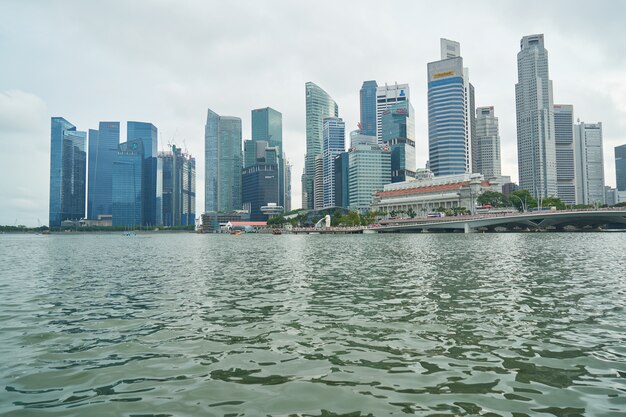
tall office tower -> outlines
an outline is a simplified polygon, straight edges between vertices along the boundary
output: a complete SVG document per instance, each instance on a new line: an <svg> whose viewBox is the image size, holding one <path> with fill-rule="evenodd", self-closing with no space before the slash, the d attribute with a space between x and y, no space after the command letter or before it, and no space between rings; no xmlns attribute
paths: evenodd
<svg viewBox="0 0 626 417"><path fill-rule="evenodd" d="M284 212L286 213L292 210L291 197L291 184L292 168L292 164L286 159L283 154L283 159L285 167L285 197Z"/></svg>
<svg viewBox="0 0 626 417"><path fill-rule="evenodd" d="M157 129L153 124L144 122L129 121L127 124L127 142L139 140L143 143L144 171L143 175L142 196L142 225L157 225L159 215L161 208L161 197L158 192L157 185L157 170L158 142Z"/></svg>
<svg viewBox="0 0 626 417"><path fill-rule="evenodd" d="M564 203L571 205L576 203L576 189L574 145L574 138L573 127L574 123L573 116L573 105L553 105L554 113L555 146L556 164L557 186L557 197L561 199Z"/></svg>
<svg viewBox="0 0 626 417"><path fill-rule="evenodd" d="M435 176L468 173L472 171L472 145L474 140L475 120L474 87L469 81L469 70L463 67L463 60L460 54L460 43L441 38L441 60L428 63L428 102L429 124L429 166Z"/></svg>
<svg viewBox="0 0 626 417"><path fill-rule="evenodd" d="M366 135L375 136L376 132L377 115L376 111L377 97L377 89L378 85L374 79L369 81L364 81L360 91L360 128L362 133Z"/></svg>
<svg viewBox="0 0 626 417"><path fill-rule="evenodd" d="M242 143L242 128L241 119L237 117L220 116L208 108L207 121L205 127L205 212L213 212L239 210L243 207L241 203Z"/></svg>
<svg viewBox="0 0 626 417"><path fill-rule="evenodd" d="M577 204L605 204L604 188L605 184L604 179L602 123L589 124L582 122L578 122L574 127L575 149L576 160Z"/></svg>
<svg viewBox="0 0 626 417"><path fill-rule="evenodd" d="M323 198L323 203L322 207L326 208L335 206L335 174L334 165L335 159L340 153L345 152L345 122L340 118L330 117L323 120L323 172L322 176Z"/></svg>
<svg viewBox="0 0 626 417"><path fill-rule="evenodd" d="M49 227L60 227L63 220L79 220L85 216L86 161L85 143L86 139L86 132L77 131L76 127L61 117L52 117L51 122L50 182L49 213Z"/></svg>
<svg viewBox="0 0 626 417"><path fill-rule="evenodd" d="M262 140L268 142L268 146L278 149L278 163L279 175L278 182L279 188L278 192L279 200L275 202L284 207L285 203L286 183L285 179L284 152L282 137L282 114L279 112L269 107L252 110L252 141Z"/></svg>
<svg viewBox="0 0 626 417"><path fill-rule="evenodd" d="M495 115L493 106L488 107L480 107L476 109L476 135L473 149L476 156L474 160L475 168L473 173L481 173L486 178L501 177L501 153L498 118Z"/></svg>
<svg viewBox="0 0 626 417"><path fill-rule="evenodd" d="M616 182L616 187L618 191L626 191L626 143L625 145L621 145L614 148L615 158Z"/></svg>
<svg viewBox="0 0 626 417"><path fill-rule="evenodd" d="M113 226L133 226L145 224L144 217L145 214L144 205L146 201L144 187L147 183L145 176L151 173L145 168L146 164L144 154L146 142L140 139L136 139L120 144L113 164L112 173L112 222ZM152 144L147 143L149 147ZM148 152L152 152L149 148Z"/></svg>
<svg viewBox="0 0 626 417"><path fill-rule="evenodd" d="M311 82L307 82L305 86L306 100L306 144L305 167L302 181L303 187L302 193L303 197L302 204L302 208L309 209L322 205L322 201L315 202L315 195L314 190L316 166L316 157L322 154L323 119L326 117L338 117L339 110L337 104L325 91L315 84Z"/></svg>
<svg viewBox="0 0 626 417"><path fill-rule="evenodd" d="M549 78L548 61L548 52L545 48L543 34L524 36L520 43L521 49L517 56L518 68L518 83L515 85L518 153L519 187L527 190L536 197L549 197L557 195L557 177L552 82Z"/></svg>
<svg viewBox="0 0 626 417"><path fill-rule="evenodd" d="M408 138L407 132L409 123L409 102L400 102L390 107L383 112L381 120L382 143L390 148L391 152L391 182L400 182L405 181L409 178L415 178L416 167L415 146L414 140Z"/></svg>
<svg viewBox="0 0 626 417"><path fill-rule="evenodd" d="M323 179L324 159L322 154L316 156L315 161L314 186L314 204L313 209L318 210L324 208L323 201Z"/></svg>
<svg viewBox="0 0 626 417"><path fill-rule="evenodd" d="M337 207L347 208L349 205L349 152L344 152L335 157L334 166L335 175L334 173L335 189L335 201L334 205Z"/></svg>
<svg viewBox="0 0 626 417"><path fill-rule="evenodd" d="M88 152L88 177L87 200L87 219L96 219L101 215L112 215L112 173L113 163L116 157L118 148L120 141L120 122L100 122L98 130L89 129Z"/></svg>
<svg viewBox="0 0 626 417"><path fill-rule="evenodd" d="M269 217L261 211L261 207L271 204L279 204L280 197L279 192L279 161L278 148L269 146L268 141L252 141L255 146L255 158L254 163L245 167L242 172L242 201L243 207L250 215L250 220L255 221L266 221Z"/></svg>
<svg viewBox="0 0 626 417"><path fill-rule="evenodd" d="M351 145L348 158L348 180L349 208L363 213L371 209L374 192L383 190L384 185L391 182L391 153L387 146L379 145L376 137L359 134L359 130L351 133Z"/></svg>
<svg viewBox="0 0 626 417"><path fill-rule="evenodd" d="M407 125L407 130L406 134L408 139L415 140L415 120L414 111L410 101L410 90L408 84L399 84L395 83L394 85L386 85L377 87L376 92L376 136L379 144L382 144L382 116L385 111L391 107L401 103L407 103L408 114Z"/></svg>
<svg viewBox="0 0 626 417"><path fill-rule="evenodd" d="M158 159L158 163L160 176L159 181L162 192L162 201L161 224L165 226L195 225L195 159L188 154L182 152L181 149L172 144L171 151L159 152Z"/></svg>

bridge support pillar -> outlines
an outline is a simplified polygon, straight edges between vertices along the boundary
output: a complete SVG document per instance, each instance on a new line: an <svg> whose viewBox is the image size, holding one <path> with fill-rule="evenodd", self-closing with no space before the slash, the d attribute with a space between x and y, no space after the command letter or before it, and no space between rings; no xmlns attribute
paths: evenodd
<svg viewBox="0 0 626 417"><path fill-rule="evenodd" d="M470 227L469 223L464 223L464 233L472 233L474 230Z"/></svg>

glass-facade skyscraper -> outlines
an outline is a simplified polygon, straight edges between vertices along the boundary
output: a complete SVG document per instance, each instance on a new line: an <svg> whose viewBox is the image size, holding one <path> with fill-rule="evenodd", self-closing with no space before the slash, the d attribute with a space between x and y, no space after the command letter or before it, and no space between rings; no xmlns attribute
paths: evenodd
<svg viewBox="0 0 626 417"><path fill-rule="evenodd" d="M51 122L50 183L49 227L59 227L64 220L79 220L85 217L86 167L86 132L77 131L76 127L62 117L52 117Z"/></svg>
<svg viewBox="0 0 626 417"><path fill-rule="evenodd" d="M144 176L149 172L145 169L144 152L144 146L145 142L142 140L132 140L119 145L112 171L112 222L113 226L133 226L145 224L143 220L145 199L143 190L145 182Z"/></svg>
<svg viewBox="0 0 626 417"><path fill-rule="evenodd" d="M376 93L378 85L375 80L363 81L363 83L360 92L360 129L363 135L376 136L376 125L377 121L376 110L376 104L377 102Z"/></svg>
<svg viewBox="0 0 626 417"><path fill-rule="evenodd" d="M515 86L518 154L519 185L521 189L528 190L534 197L548 197L557 196L557 177L552 82L549 78L548 61L548 52L544 46L544 38L543 34L524 36L520 43L521 49L517 56L518 70L518 82Z"/></svg>
<svg viewBox="0 0 626 417"><path fill-rule="evenodd" d="M195 159L181 150L172 144L171 151L159 152L158 161L162 194L162 212L161 219L164 226L195 225Z"/></svg>
<svg viewBox="0 0 626 417"><path fill-rule="evenodd" d="M428 109L429 131L429 166L435 176L464 174L471 172L474 167L472 146L475 139L475 117L474 88L469 81L469 70L463 67L463 59L460 55L460 43L441 38L441 60L428 63Z"/></svg>
<svg viewBox="0 0 626 417"><path fill-rule="evenodd" d="M242 128L241 119L237 117L221 116L208 108L205 130L205 212L218 212L238 210L242 209L241 196L242 152Z"/></svg>
<svg viewBox="0 0 626 417"><path fill-rule="evenodd" d="M616 188L620 191L626 191L626 144L614 148L615 158L616 180Z"/></svg>
<svg viewBox="0 0 626 417"><path fill-rule="evenodd" d="M576 181L574 137L573 128L574 122L573 109L573 105L558 105L553 105L554 113L555 147L557 184L557 197L567 204L576 204Z"/></svg>
<svg viewBox="0 0 626 417"><path fill-rule="evenodd" d="M143 175L142 194L142 225L157 225L161 203L161 197L158 192L157 187L157 159L158 137L157 129L152 123L129 121L127 124L127 142L139 140L143 143L144 171Z"/></svg>
<svg viewBox="0 0 626 417"><path fill-rule="evenodd" d="M307 82L305 86L306 104L306 149L305 164L302 182L303 186L302 195L303 196L302 207L306 209L313 209L316 205L321 206L323 202L316 203L314 190L316 166L316 157L322 154L323 120L326 117L339 117L339 111L338 107L334 100L322 88L311 82Z"/></svg>
<svg viewBox="0 0 626 417"><path fill-rule="evenodd" d="M282 138L282 114L276 110L269 107L258 109L252 110L252 141L266 141L269 147L277 148L278 158L278 184L279 188L278 193L279 199L275 202L284 207L286 204L286 193L289 188L286 183L286 177L285 173L286 167L285 157Z"/></svg>
<svg viewBox="0 0 626 417"><path fill-rule="evenodd" d="M277 204L279 200L279 167L278 148L269 146L268 141L245 141L253 143L255 150L255 158L251 165L248 160L242 174L242 202L244 210L248 211L251 221L265 221L269 218L261 211L261 207L269 205L271 203Z"/></svg>
<svg viewBox="0 0 626 417"><path fill-rule="evenodd" d="M334 168L335 158L340 154L345 152L345 122L340 118L332 117L324 118L323 125L323 171L322 175L323 203L322 207L326 208L335 206L335 172Z"/></svg>
<svg viewBox="0 0 626 417"><path fill-rule="evenodd" d="M377 87L376 92L376 134L379 145L383 142L382 135L382 118L385 111L399 104L405 104L408 111L408 117L406 123L406 137L411 140L415 140L415 132L414 111L410 101L410 90L408 84L395 84L389 85L387 84Z"/></svg>
<svg viewBox="0 0 626 417"><path fill-rule="evenodd" d="M371 209L374 192L383 190L385 184L391 183L391 153L387 146L378 145L376 136L370 136L362 135L357 131L351 133L351 144L348 158L349 208L363 213Z"/></svg>
<svg viewBox="0 0 626 417"><path fill-rule="evenodd" d="M396 104L383 112L381 122L382 143L390 148L391 152L391 182L400 182L405 181L409 178L414 178L416 169L415 148L415 144L414 140L410 139L407 134L410 126L410 111L411 107L409 101L405 101Z"/></svg>
<svg viewBox="0 0 626 417"><path fill-rule="evenodd" d="M97 219L99 215L112 215L112 175L113 163L117 155L118 148L120 141L120 122L100 122L98 130L89 129L88 162L87 214L87 219Z"/></svg>

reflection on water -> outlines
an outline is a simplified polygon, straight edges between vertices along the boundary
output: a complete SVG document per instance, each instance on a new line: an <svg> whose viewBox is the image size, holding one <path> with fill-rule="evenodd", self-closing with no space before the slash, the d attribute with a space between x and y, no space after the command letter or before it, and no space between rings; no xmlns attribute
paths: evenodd
<svg viewBox="0 0 626 417"><path fill-rule="evenodd" d="M0 236L0 338L0 414L10 416L48 415L208 416L375 416L405 414L429 416L626 416L626 258L623 250L626 234L541 234L419 234L413 235L301 236L141 235L131 238L115 235Z"/></svg>

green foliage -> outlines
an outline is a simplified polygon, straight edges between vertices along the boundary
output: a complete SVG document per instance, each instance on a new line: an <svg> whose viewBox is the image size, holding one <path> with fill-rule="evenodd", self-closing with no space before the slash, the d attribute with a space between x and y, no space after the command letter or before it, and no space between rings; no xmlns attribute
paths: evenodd
<svg viewBox="0 0 626 417"><path fill-rule="evenodd" d="M412 207L407 211L407 215L411 218L415 218L417 214Z"/></svg>
<svg viewBox="0 0 626 417"><path fill-rule="evenodd" d="M626 202L620 202L616 204L611 207L626 207Z"/></svg>
<svg viewBox="0 0 626 417"><path fill-rule="evenodd" d="M272 226L274 228L280 227L286 223L287 223L287 220L283 217L285 216L279 215L281 216L277 216L270 218L267 222L268 226Z"/></svg>
<svg viewBox="0 0 626 417"><path fill-rule="evenodd" d="M346 226L357 226L361 224L361 219L359 213L356 211L349 211L345 217L344 220Z"/></svg>
<svg viewBox="0 0 626 417"><path fill-rule="evenodd" d="M563 210L567 207L566 206L562 201L561 199L554 197L549 197L541 200L542 207L547 208L552 207L556 207L557 210Z"/></svg>
<svg viewBox="0 0 626 417"><path fill-rule="evenodd" d="M477 203L482 206L489 204L493 207L507 207L509 204L509 200L501 193L493 191L486 191L477 198Z"/></svg>
<svg viewBox="0 0 626 417"><path fill-rule="evenodd" d="M526 210L532 208L537 207L537 203L536 199L532 196L528 190L520 189L511 193L510 202L515 207L520 211L522 211L524 206Z"/></svg>
<svg viewBox="0 0 626 417"><path fill-rule="evenodd" d="M375 223L376 217L376 213L371 211L367 211L362 217L361 215L361 224L362 226L366 226L370 224Z"/></svg>

